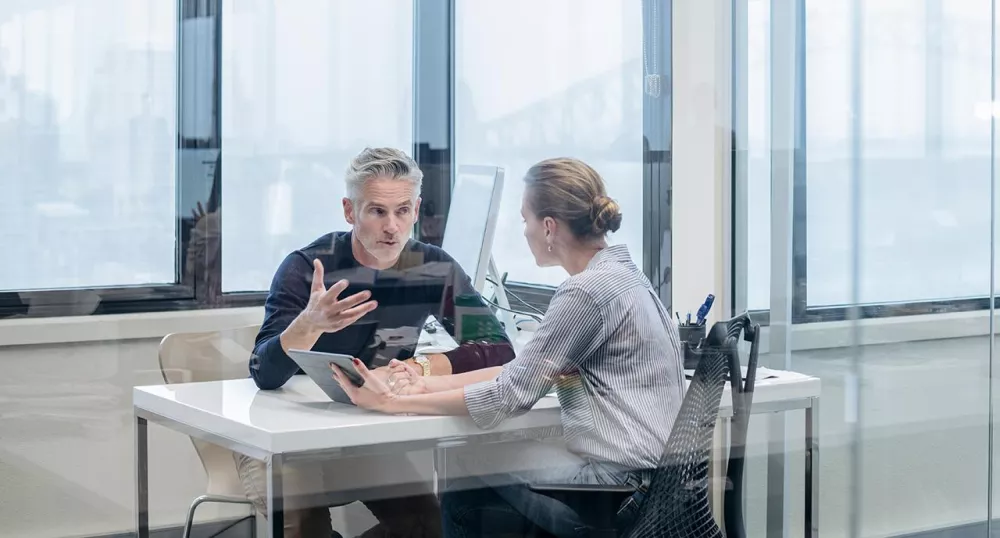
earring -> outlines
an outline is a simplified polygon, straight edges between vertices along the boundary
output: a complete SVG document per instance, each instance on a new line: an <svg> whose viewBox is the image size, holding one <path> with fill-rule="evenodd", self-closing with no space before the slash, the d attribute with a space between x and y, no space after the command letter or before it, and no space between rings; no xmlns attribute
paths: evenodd
<svg viewBox="0 0 1000 538"><path fill-rule="evenodd" d="M553 250L552 244L549 244L547 247L547 251L551 253Z"/></svg>

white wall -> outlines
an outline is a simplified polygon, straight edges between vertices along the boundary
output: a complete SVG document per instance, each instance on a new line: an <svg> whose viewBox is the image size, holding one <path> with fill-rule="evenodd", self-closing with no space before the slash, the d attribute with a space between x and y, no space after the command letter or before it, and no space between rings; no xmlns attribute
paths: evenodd
<svg viewBox="0 0 1000 538"><path fill-rule="evenodd" d="M0 524L5 535L29 538L85 536L129 531L134 528L133 443L131 389L134 385L162 383L157 363L157 337L133 340L0 347L0 483ZM153 526L180 524L192 498L204 493L205 474L187 437L152 426L149 433L150 461L150 521ZM204 516L219 515L213 508L206 508Z"/></svg>
<svg viewBox="0 0 1000 538"><path fill-rule="evenodd" d="M175 332L219 330L260 323L263 313L261 308L66 318L0 320L0 531L0 535L22 538L63 538L126 533L134 531L133 419L131 394L133 386L163 383L156 354L162 336ZM148 434L150 486L150 528L182 525L190 501L205 492L206 475L188 437L151 423ZM332 510L335 528L347 535L359 534L376 522L364 507L358 503ZM248 515L250 510L239 506L201 505L197 521L207 521ZM409 456L431 464L429 452Z"/></svg>
<svg viewBox="0 0 1000 538"><path fill-rule="evenodd" d="M730 121L728 83L728 29L723 20L729 3L718 0L675 1L672 28L673 95L672 160L672 305L682 316L689 310L693 315L709 293L715 294L717 302L710 315L710 321L719 320L729 300L725 280L724 231L728 223L727 211L723 211L724 189L728 175L729 126Z"/></svg>

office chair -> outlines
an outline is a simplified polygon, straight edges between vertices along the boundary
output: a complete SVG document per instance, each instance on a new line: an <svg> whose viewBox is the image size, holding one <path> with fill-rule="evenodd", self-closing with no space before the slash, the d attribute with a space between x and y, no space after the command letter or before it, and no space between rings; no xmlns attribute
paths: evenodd
<svg viewBox="0 0 1000 538"><path fill-rule="evenodd" d="M617 512L622 503L638 489L632 486L535 485L532 490L554 498L575 509L591 530L591 535L597 537L647 537L656 536L722 538L722 534L712 515L708 492L708 473L710 454L722 396L730 361L726 354L727 326L718 322L711 330L704 346L696 350L701 356L665 447L659 466L655 469L634 521L625 529L617 522ZM722 342L723 346L712 346L713 342Z"/></svg>
<svg viewBox="0 0 1000 538"><path fill-rule="evenodd" d="M165 383L200 382L247 378L248 374L247 366L259 325L254 325L231 330L193 333L176 333L165 336L159 345L159 359L161 371ZM192 438L192 442L208 478L206 494L198 497L191 503L184 525L183 538L190 538L195 512L202 503L243 504L253 508L241 483L232 452L224 448Z"/></svg>
<svg viewBox="0 0 1000 538"><path fill-rule="evenodd" d="M745 313L727 322L727 342L732 342L733 348L728 351L730 372L740 372L739 354L735 343L730 339L738 339L741 332L744 340L751 343L747 364L746 380L731 382L732 390L733 416L730 422L730 450L727 468L727 482L724 494L724 522L727 538L746 538L746 534L743 507L745 460L746 441L752 404L759 350L760 326L752 321L749 314Z"/></svg>
<svg viewBox="0 0 1000 538"><path fill-rule="evenodd" d="M745 314L728 322L719 322L713 326L703 346L694 351L701 356L668 440L659 467L655 470L635 520L624 528L617 519L617 512L624 501L636 492L636 486L570 485L533 485L532 490L559 500L578 511L595 537L642 537L722 538L723 534L714 519L709 502L708 485L708 467L721 399L727 377L738 379L741 372L738 351L738 338L741 331L752 343L746 384L740 381L733 383L734 418L731 424L733 442L727 474L724 518L727 538L745 538L742 509L743 471L744 449L756 367L759 328Z"/></svg>

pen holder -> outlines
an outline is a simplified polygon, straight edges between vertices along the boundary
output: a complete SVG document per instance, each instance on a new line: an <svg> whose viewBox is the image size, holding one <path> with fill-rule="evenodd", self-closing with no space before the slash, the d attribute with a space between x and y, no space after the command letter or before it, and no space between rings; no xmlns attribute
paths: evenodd
<svg viewBox="0 0 1000 538"><path fill-rule="evenodd" d="M682 350L685 369L695 369L698 363L699 355L695 350L699 347L701 343L706 336L707 326L703 325L682 323L678 327Z"/></svg>

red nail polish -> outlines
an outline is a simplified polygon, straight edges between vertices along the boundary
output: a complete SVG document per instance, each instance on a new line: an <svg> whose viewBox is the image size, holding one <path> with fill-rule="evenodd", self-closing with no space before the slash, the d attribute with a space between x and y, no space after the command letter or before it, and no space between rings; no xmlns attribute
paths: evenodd
<svg viewBox="0 0 1000 538"><path fill-rule="evenodd" d="M360 365L361 363L360 359L354 358L353 361L355 365Z"/></svg>

